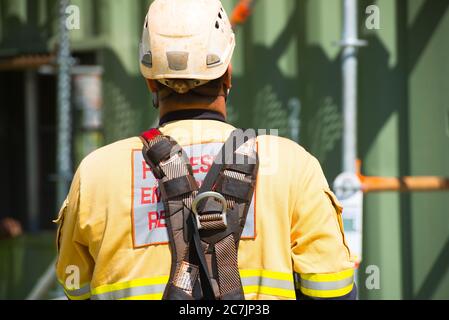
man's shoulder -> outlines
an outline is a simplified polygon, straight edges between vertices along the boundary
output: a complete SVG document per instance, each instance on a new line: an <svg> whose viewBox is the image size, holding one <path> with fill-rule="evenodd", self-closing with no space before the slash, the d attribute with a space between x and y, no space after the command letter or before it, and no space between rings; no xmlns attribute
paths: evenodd
<svg viewBox="0 0 449 320"><path fill-rule="evenodd" d="M94 151L84 158L80 165L80 169L90 172L100 170L103 168L128 160L133 150L140 150L142 146L141 140L137 137L127 138L129 139L120 140L100 148Z"/></svg>
<svg viewBox="0 0 449 320"><path fill-rule="evenodd" d="M260 169L260 173L271 178L278 177L279 181L283 181L283 185L288 181L292 181L295 185L297 180L302 180L305 175L319 169L318 160L309 153L306 149L295 142L289 139L276 136L258 136L258 149Z"/></svg>
<svg viewBox="0 0 449 320"><path fill-rule="evenodd" d="M262 135L258 137L258 144L261 149L272 154L277 153L283 157L289 157L299 159L309 160L313 156L302 146L296 142L287 138L282 137L278 136L268 135Z"/></svg>

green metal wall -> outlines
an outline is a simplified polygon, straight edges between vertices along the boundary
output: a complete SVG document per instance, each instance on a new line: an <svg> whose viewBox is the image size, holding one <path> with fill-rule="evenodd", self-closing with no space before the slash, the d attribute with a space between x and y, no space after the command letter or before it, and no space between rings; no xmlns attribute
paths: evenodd
<svg viewBox="0 0 449 320"><path fill-rule="evenodd" d="M449 0L359 0L361 36L370 44L360 50L359 113L359 155L363 162L363 174L368 175L396 176L405 175L434 175L449 176L449 83L446 78L449 73ZM283 136L292 136L292 108L300 103L300 143L320 159L330 183L341 171L341 133L342 129L340 49L335 43L341 39L342 0L258 0L253 16L246 25L238 30L236 54L234 60L234 86L230 102L230 120L240 127L277 128ZM441 192L406 195L391 193L368 194L365 198L364 244L365 254L358 281L363 299L449 299L449 194ZM81 8L81 30L71 32L76 53L95 53L97 62L104 67L105 135L107 142L134 135L153 124L156 118L147 89L139 74L137 57L141 26L149 1L139 0L71 0ZM55 0L0 0L0 55L52 50L55 43ZM381 270L381 290L367 290L364 285L366 278L365 267L376 264ZM378 5L381 13L381 30L365 29L365 8L372 4ZM224 0L228 13L236 1Z"/></svg>
<svg viewBox="0 0 449 320"><path fill-rule="evenodd" d="M449 41L447 35L449 28L449 1L394 1L378 1L382 14L382 30L378 32L363 32L370 45L361 51L360 114L359 126L361 133L360 154L364 160L364 174L369 175L432 175L449 176L449 158L448 113L449 85L445 79L449 66ZM367 292L365 296L376 298L398 298L449 299L449 194L443 192L406 195L390 194L368 195L366 199L365 240L366 257L365 264L378 264L382 271L382 290L375 292Z"/></svg>

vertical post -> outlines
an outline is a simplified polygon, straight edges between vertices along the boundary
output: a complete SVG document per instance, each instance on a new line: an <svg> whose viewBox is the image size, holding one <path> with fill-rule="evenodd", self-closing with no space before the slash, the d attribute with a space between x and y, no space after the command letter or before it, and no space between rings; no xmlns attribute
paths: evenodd
<svg viewBox="0 0 449 320"><path fill-rule="evenodd" d="M343 145L343 172L356 174L357 144L357 70L358 66L357 55L357 47L361 45L358 39L358 28L357 23L358 19L357 0L344 0L344 6L343 49L342 61L343 89L343 102L344 122Z"/></svg>
<svg viewBox="0 0 449 320"><path fill-rule="evenodd" d="M35 70L27 70L25 73L25 112L26 134L26 144L27 188L27 205L28 227L30 232L36 232L39 228L39 178L38 174L39 170L38 126L37 90L36 86L37 82Z"/></svg>
<svg viewBox="0 0 449 320"><path fill-rule="evenodd" d="M341 44L343 48L342 59L343 105L344 120L343 145L343 173L335 180L334 186L337 194L345 208L345 220L353 222L353 230L347 230L346 235L352 248L359 256L359 263L362 255L362 230L363 208L363 194L361 190L360 182L357 176L357 105L358 61L357 57L358 47L366 45L366 42L358 39L358 0L344 0L343 37ZM355 281L358 285L358 267L355 272Z"/></svg>
<svg viewBox="0 0 449 320"><path fill-rule="evenodd" d="M72 129L71 116L71 70L72 60L70 50L70 46L69 31L66 26L66 10L69 4L69 0L59 0L59 43L57 63L58 63L58 108L57 125L58 129L57 148L57 198L58 206L62 204L69 190L70 180L72 176L71 133Z"/></svg>

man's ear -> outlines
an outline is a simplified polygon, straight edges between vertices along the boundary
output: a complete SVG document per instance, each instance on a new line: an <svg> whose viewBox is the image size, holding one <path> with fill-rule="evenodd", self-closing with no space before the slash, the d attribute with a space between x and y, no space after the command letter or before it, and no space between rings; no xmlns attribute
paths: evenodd
<svg viewBox="0 0 449 320"><path fill-rule="evenodd" d="M230 64L227 70L224 78L224 82L223 82L227 89L231 89L232 87L232 65Z"/></svg>
<svg viewBox="0 0 449 320"><path fill-rule="evenodd" d="M149 90L153 93L157 92L158 90L158 86L156 81L151 79L145 79Z"/></svg>

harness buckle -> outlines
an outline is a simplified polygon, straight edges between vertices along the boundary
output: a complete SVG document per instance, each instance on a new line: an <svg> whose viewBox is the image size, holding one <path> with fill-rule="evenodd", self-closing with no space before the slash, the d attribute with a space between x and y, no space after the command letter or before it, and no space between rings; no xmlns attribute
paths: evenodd
<svg viewBox="0 0 449 320"><path fill-rule="evenodd" d="M215 192L211 191L209 192L205 192L198 195L197 196L194 200L192 204L192 212L194 213L196 220L198 228L198 230L201 230L205 228L201 225L200 216L197 207L202 200L209 198L213 198L220 201L223 207L222 214L221 212L221 217L223 224L227 227L228 223L227 222L227 204L226 200L222 194Z"/></svg>

